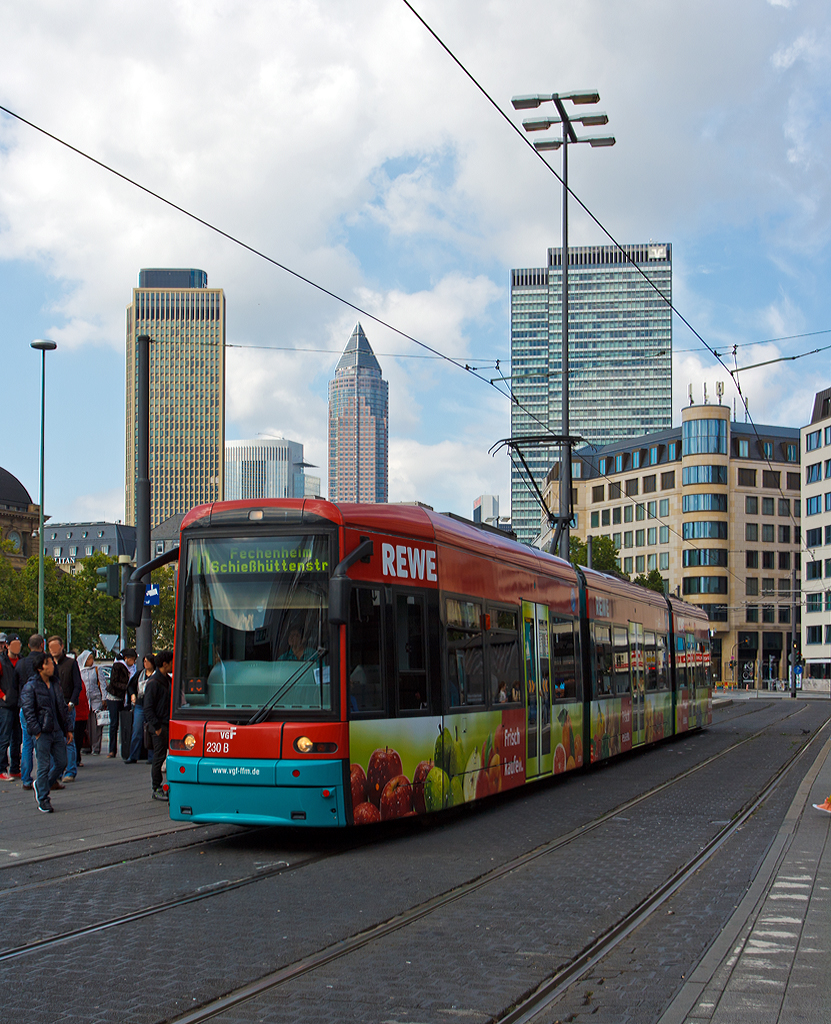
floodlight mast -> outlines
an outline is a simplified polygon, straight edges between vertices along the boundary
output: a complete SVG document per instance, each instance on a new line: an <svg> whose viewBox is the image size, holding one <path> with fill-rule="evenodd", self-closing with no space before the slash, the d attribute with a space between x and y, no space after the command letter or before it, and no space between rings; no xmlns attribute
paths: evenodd
<svg viewBox="0 0 831 1024"><path fill-rule="evenodd" d="M598 136L578 138L574 128L574 122L587 126L598 126L608 124L608 116L603 112L597 111L571 116L565 106L565 101L578 105L591 105L600 102L599 92L592 90L580 90L566 93L523 95L511 98L515 110L535 109L545 102L553 102L559 116L548 118L526 118L522 125L527 132L545 130L555 125L562 125L562 137L535 141L534 148L539 152L563 150L562 181L563 185L561 282L562 282L561 344L562 395L561 434L564 439L560 446L560 472L559 511L556 528L549 550L568 561L570 556L569 530L573 516L571 496L572 492L572 445L576 439L570 437L569 402L569 357L568 226L568 143L587 142L592 148L614 146L614 136Z"/></svg>

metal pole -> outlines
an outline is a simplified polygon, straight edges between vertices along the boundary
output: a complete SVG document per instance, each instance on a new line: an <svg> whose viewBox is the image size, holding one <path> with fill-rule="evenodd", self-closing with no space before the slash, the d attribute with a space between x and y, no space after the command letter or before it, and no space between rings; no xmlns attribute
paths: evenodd
<svg viewBox="0 0 831 1024"><path fill-rule="evenodd" d="M46 351L45 348L42 352L42 374L40 460L40 500L39 523L39 555L38 578L38 631L43 637L45 634L44 622L45 618L45 579L44 522L44 466L45 444L45 365Z"/></svg>
<svg viewBox="0 0 831 1024"><path fill-rule="evenodd" d="M562 285L561 352L561 383L562 395L561 432L564 438L568 438L570 432L569 411L569 308L568 275L569 262L568 249L568 159L569 123L562 103L555 101L560 111L563 127L563 197L562 220L562 268L561 281ZM571 501L571 445L567 440L562 443L560 455L560 514L562 525L559 554L564 560L569 560L570 546L569 525Z"/></svg>
<svg viewBox="0 0 831 1024"><path fill-rule="evenodd" d="M135 519L136 523L136 563L140 566L150 561L151 543L151 491L149 475L149 406L150 336L142 335L137 338L137 391L136 402L137 424L137 466ZM150 607L145 604L140 625L136 628L136 648L140 658L152 650L152 624Z"/></svg>
<svg viewBox="0 0 831 1024"><path fill-rule="evenodd" d="M794 561L791 572L791 614L792 636L791 649L789 661L790 667L790 697L796 698L796 655L797 647L796 636L797 620L796 567Z"/></svg>

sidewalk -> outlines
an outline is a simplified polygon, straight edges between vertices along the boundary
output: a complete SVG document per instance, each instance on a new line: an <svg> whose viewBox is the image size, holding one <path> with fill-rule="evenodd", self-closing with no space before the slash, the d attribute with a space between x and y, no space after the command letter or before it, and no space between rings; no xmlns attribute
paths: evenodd
<svg viewBox="0 0 831 1024"><path fill-rule="evenodd" d="M831 817L812 808L831 794L831 738L819 752L801 784L777 836L750 889L721 934L662 1017L658 1024L816 1024L831 1020Z"/></svg>
<svg viewBox="0 0 831 1024"><path fill-rule="evenodd" d="M167 804L151 799L150 765L144 764L127 765L120 758L110 759L104 755L84 755L84 766L79 768L77 779L51 795L55 814L38 813L32 791L23 789L19 780L0 782L0 867L43 859L53 856L98 848L125 841L194 828L191 824L170 821Z"/></svg>

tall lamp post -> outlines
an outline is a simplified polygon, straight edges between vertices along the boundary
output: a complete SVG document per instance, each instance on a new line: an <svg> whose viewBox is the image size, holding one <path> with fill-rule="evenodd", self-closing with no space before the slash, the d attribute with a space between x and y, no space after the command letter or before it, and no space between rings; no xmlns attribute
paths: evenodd
<svg viewBox="0 0 831 1024"><path fill-rule="evenodd" d="M29 343L33 349L40 350L42 354L41 432L40 441L40 488L39 531L38 535L39 549L38 584L38 632L44 636L45 612L45 582L44 559L44 453L45 393L45 368L46 352L55 350L58 346L54 341L47 339L38 339Z"/></svg>
<svg viewBox="0 0 831 1024"><path fill-rule="evenodd" d="M562 296L561 349L562 399L561 434L564 439L561 444L560 463L559 513L556 530L550 550L569 561L569 526L571 518L572 454L571 450L569 414L568 232L568 143L587 143L593 147L606 147L614 145L616 140L613 136L595 136L578 138L573 124L580 123L585 127L608 124L608 116L599 110L571 117L565 107L566 101L576 105L592 105L599 102L599 92L587 90L574 92L519 96L513 97L512 104L516 110L538 108L543 102L553 102L557 110L557 117L524 119L523 126L527 132L545 130L557 124L562 124L562 139L543 139L533 144L538 152L563 149L562 272Z"/></svg>

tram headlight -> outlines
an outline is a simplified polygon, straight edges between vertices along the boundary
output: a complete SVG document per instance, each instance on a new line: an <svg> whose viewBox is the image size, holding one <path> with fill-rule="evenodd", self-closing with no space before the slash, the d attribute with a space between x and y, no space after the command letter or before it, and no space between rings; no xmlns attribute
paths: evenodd
<svg viewBox="0 0 831 1024"><path fill-rule="evenodd" d="M300 736L294 742L294 746L297 751L301 753L309 753L313 751L315 744L311 739L305 736Z"/></svg>
<svg viewBox="0 0 831 1024"><path fill-rule="evenodd" d="M186 750L192 750L196 745L196 737L192 734L186 734L183 740L184 746Z"/></svg>

